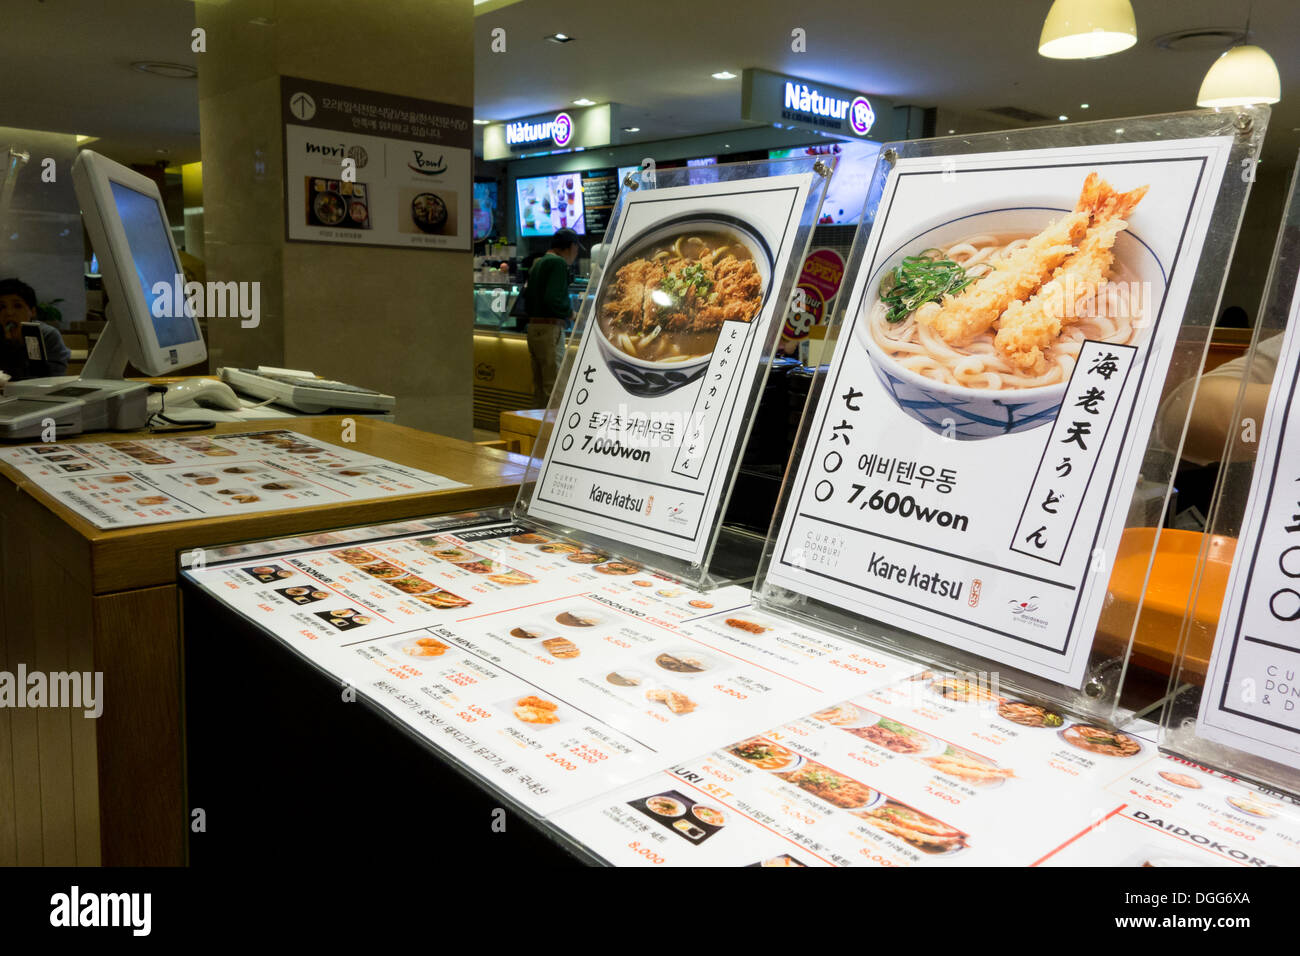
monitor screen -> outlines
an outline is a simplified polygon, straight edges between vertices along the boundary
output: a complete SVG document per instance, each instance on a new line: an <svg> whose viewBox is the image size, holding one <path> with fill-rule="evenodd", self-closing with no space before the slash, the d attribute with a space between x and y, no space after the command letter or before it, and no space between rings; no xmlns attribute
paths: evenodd
<svg viewBox="0 0 1300 956"><path fill-rule="evenodd" d="M572 229L579 234L586 234L585 211L580 171L558 175L517 179L516 184L516 206L519 237L549 236L564 228Z"/></svg>
<svg viewBox="0 0 1300 956"><path fill-rule="evenodd" d="M474 181L473 186L473 238L475 243L495 234L498 202L498 185L496 181Z"/></svg>
<svg viewBox="0 0 1300 956"><path fill-rule="evenodd" d="M115 206L123 226L145 302L151 305L157 297L153 290L157 283L164 283L170 289L181 269L170 244L167 224L159 204L154 198L113 181L109 181ZM197 326L186 305L182 315L160 317L150 312L159 347L169 347L198 340L200 336Z"/></svg>
<svg viewBox="0 0 1300 956"><path fill-rule="evenodd" d="M820 145L769 150L769 159L781 159L819 155L834 155L839 158L821 209L819 224L857 224L862 212L882 144L868 141L854 141Z"/></svg>

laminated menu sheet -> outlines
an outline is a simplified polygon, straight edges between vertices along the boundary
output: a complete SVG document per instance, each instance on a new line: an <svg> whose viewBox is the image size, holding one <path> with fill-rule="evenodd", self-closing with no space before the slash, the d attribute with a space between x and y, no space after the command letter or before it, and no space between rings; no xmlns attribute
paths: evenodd
<svg viewBox="0 0 1300 956"><path fill-rule="evenodd" d="M920 673L671 767L551 818L550 823L603 859L617 865L852 866L1275 866L1300 864L1300 809L1291 798L1254 790L1225 775L1158 753L1145 727L1121 733L1090 725L951 675Z"/></svg>
<svg viewBox="0 0 1300 956"><path fill-rule="evenodd" d="M109 529L379 498L466 487L458 482L286 430L122 440L90 443L24 445L0 451L0 461L5 461L98 529Z"/></svg>
<svg viewBox="0 0 1300 956"><path fill-rule="evenodd" d="M987 677L938 672L754 610L741 587L701 593L576 542L504 522L459 525L440 519L220 549L191 579L329 675L389 712L430 745L607 862L632 865L1292 865L1300 863L1300 809L1287 798L1255 791L1226 776L1159 754L1142 729L1116 733L1009 695Z"/></svg>
<svg viewBox="0 0 1300 956"><path fill-rule="evenodd" d="M537 812L547 813L572 805L780 719L791 719L873 680L888 681L911 666L753 612L744 588L723 588L704 595L601 552L507 523L412 533L406 525L390 536L303 549L296 540L284 552L206 561L206 569L188 573L199 584L338 680L347 683L449 755Z"/></svg>

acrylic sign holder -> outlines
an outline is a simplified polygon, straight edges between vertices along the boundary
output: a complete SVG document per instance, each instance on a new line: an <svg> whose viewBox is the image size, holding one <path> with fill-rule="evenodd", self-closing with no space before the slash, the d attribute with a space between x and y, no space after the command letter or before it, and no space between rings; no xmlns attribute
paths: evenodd
<svg viewBox="0 0 1300 956"><path fill-rule="evenodd" d="M606 266L584 296L514 510L514 520L569 536L594 549L609 551L702 589L753 578L763 539L724 530L723 519L757 407L832 169L831 159L808 158L662 170L646 169L626 181L605 233L612 245ZM693 220L695 230L719 223L736 234L758 261L771 253L764 305L749 326L726 322L706 368L682 362L683 370L622 355L597 320L597 312L620 267L644 250L655 235ZM638 480L640 466L663 455L674 456L672 473L655 481ZM597 495L637 508L632 515L612 515L603 502L580 509ZM760 202L779 210L765 231L754 225ZM629 426L647 423L653 435L642 452L635 446L646 430L630 431ZM705 505L679 522L675 510L698 501ZM578 492L561 505L569 481L579 484ZM672 434L656 429L674 415ZM741 360L727 369L733 343ZM663 213L646 213L661 201Z"/></svg>
<svg viewBox="0 0 1300 956"><path fill-rule="evenodd" d="M1122 697L1129 671L1141 598L1146 585L1177 456L1152 435L1126 432L1124 447L1141 447L1140 480L1117 501L1113 487L1096 526L1120 541L1117 555L1095 550L1080 589L1104 587L1105 597L1097 626L1073 634L1085 643L1074 666L1087 662L1077 682L1010 665L1001 660L957 646L924 627L885 623L848 600L831 597L810 584L792 588L773 579L790 552L778 550L785 524L803 520L800 477L823 465L814 427L826 423L833 375L856 343L834 341L848 334L859 296L845 294L827 332L836 360L815 377L796 444L804 456L789 467L755 591L756 603L768 611L822 627L942 669L971 674L1052 706L1103 722L1122 725L1152 707L1153 698L1139 693L1137 702ZM873 181L862 221L875 221L872 232L884 234L888 209L879 208L895 165L905 160L929 161L930 170L959 177L975 155L997 167L996 153L1044 150L1068 158L1068 150L1079 149L1080 180L1101 154L1101 162L1123 163L1125 153L1211 141L1222 173L1217 191L1190 191L1209 224L1198 256L1184 257L1178 264L1187 299L1180 313L1159 319L1168 367L1141 380L1143 391L1170 389L1198 373L1205 354L1267 120L1266 107L1210 110L1057 127L886 144ZM861 231L849 260L859 273L881 239ZM868 278L849 275L844 288L855 289ZM988 563L992 574L1000 573L995 561ZM860 549L852 559L867 561Z"/></svg>
<svg viewBox="0 0 1300 956"><path fill-rule="evenodd" d="M1283 360L1300 345L1300 169L1294 175L1250 351L1245 360L1232 428L1228 430L1216 500L1202 544L1160 736L1161 748L1197 764L1211 767L1295 795L1300 795L1300 725L1294 714L1300 709L1300 653L1297 649L1300 579L1300 531L1294 531L1297 495L1286 491L1295 486L1296 458L1294 441L1282 444L1286 423L1296 418L1296 368L1278 364L1279 341ZM1268 419L1260 422L1258 394L1270 379L1273 404Z"/></svg>

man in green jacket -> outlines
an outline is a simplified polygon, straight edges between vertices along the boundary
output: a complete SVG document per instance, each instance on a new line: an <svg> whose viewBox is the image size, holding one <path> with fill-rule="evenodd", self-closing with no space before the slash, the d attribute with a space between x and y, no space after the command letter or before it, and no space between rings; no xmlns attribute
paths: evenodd
<svg viewBox="0 0 1300 956"><path fill-rule="evenodd" d="M554 386L563 351L565 325L572 313L568 291L570 269L578 258L581 248L577 233L569 229L561 229L554 235L548 252L533 263L523 292L529 321L526 331L533 372L536 407L544 407Z"/></svg>

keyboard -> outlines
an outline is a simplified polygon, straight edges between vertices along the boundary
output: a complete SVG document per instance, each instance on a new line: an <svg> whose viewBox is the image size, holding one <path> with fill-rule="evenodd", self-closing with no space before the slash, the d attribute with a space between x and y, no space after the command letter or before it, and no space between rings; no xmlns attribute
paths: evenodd
<svg viewBox="0 0 1300 956"><path fill-rule="evenodd" d="M239 393L258 399L268 399L278 404L309 413L333 411L391 412L397 402L394 396L347 383L316 377L307 377L257 369L223 368L219 370L220 378Z"/></svg>

